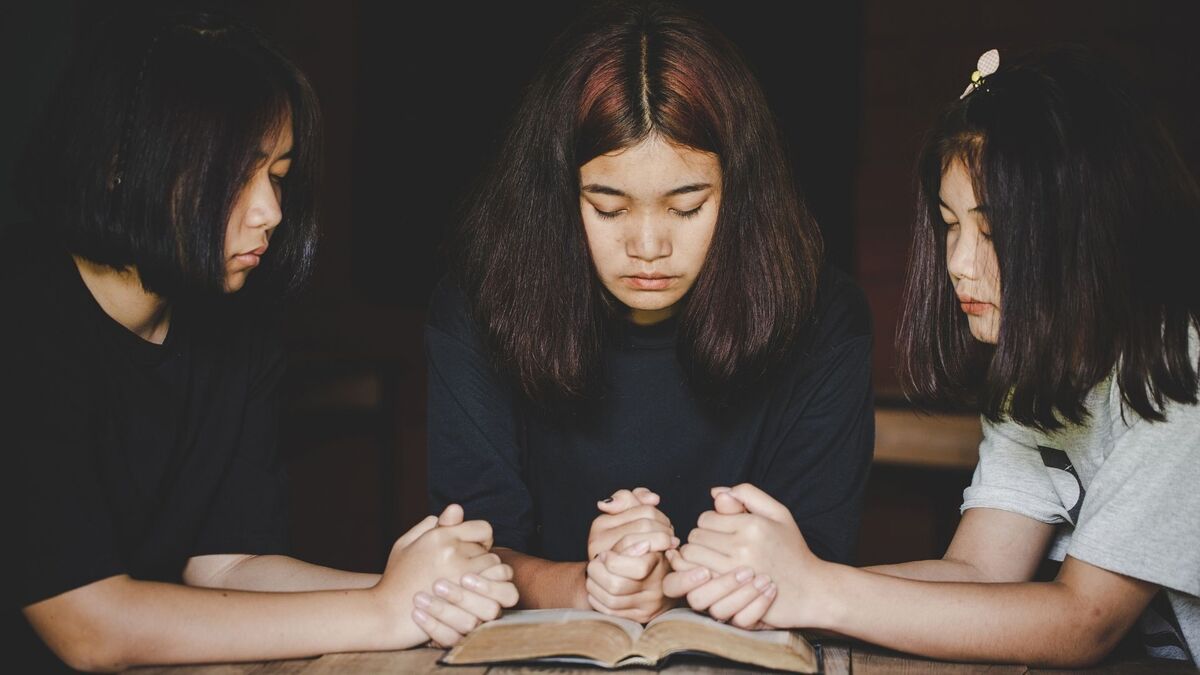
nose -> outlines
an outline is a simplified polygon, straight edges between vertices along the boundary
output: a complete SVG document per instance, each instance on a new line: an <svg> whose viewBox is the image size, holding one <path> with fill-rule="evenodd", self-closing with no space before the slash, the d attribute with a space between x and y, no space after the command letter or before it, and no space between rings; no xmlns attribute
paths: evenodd
<svg viewBox="0 0 1200 675"><path fill-rule="evenodd" d="M977 257L979 236L976 232L965 233L960 230L959 232L947 232L947 266L949 274L955 279L977 279Z"/></svg>
<svg viewBox="0 0 1200 675"><path fill-rule="evenodd" d="M250 227L266 229L268 232L278 226L282 219L281 196L279 189L272 181L269 175L264 175L254 180L249 187L248 202L244 223Z"/></svg>
<svg viewBox="0 0 1200 675"><path fill-rule="evenodd" d="M651 213L644 213L641 217L631 219L631 231L625 236L627 256L648 262L654 261L671 255L672 247L669 228L662 221Z"/></svg>

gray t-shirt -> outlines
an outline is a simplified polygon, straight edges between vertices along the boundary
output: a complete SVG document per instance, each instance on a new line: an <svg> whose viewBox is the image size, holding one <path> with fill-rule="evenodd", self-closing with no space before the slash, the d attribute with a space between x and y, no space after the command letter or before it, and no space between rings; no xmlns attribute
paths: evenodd
<svg viewBox="0 0 1200 675"><path fill-rule="evenodd" d="M984 419L980 457L971 486L965 490L962 510L983 507L1009 511L1059 526L1049 557L1060 561L1067 555L1092 565L1161 586L1161 590L1138 622L1149 655L1196 661L1200 650L1200 405L1168 404L1165 422L1150 423L1129 410L1122 415L1120 390L1111 377L1090 391L1086 402L1090 416L1085 424L1046 434L1009 422L993 424ZM1194 329L1191 336L1192 364L1196 363L1200 342Z"/></svg>

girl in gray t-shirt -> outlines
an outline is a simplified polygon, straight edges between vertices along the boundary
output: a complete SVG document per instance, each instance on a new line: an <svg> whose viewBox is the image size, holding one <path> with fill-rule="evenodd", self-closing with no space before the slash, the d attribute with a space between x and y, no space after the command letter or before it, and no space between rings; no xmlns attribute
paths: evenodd
<svg viewBox="0 0 1200 675"><path fill-rule="evenodd" d="M985 54L962 97L950 106L928 137L920 161L920 202L899 335L901 380L916 401L977 405L984 415L984 436L974 480L965 493L961 523L944 558L859 570L814 557L785 507L752 485L714 489L714 505L672 560L674 571L663 584L669 594L686 595L690 606L741 626L822 628L908 652L944 659L1071 666L1097 663L1136 625L1150 655L1194 661L1200 653L1200 411L1196 399L1200 358L1200 285L1193 259L1200 246L1200 190L1164 132L1116 70L1081 49L1046 51L1002 68L996 51ZM1054 581L1032 582L1036 568L1047 556L1064 561Z"/></svg>

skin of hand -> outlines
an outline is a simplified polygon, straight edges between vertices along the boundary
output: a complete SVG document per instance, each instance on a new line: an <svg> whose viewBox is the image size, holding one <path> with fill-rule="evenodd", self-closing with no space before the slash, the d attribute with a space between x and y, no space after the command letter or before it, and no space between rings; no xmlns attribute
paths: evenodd
<svg viewBox="0 0 1200 675"><path fill-rule="evenodd" d="M486 521L464 521L462 507L450 504L439 517L429 516L405 533L394 545L382 577L372 590L385 602L393 606L397 616L411 617L411 628L402 626L406 647L430 641L439 646L452 645L480 623L498 617L501 607L511 607L517 602L517 591L511 583L512 570L491 552L492 530Z"/></svg>
<svg viewBox="0 0 1200 675"><path fill-rule="evenodd" d="M669 592L691 594L704 587L689 588L702 574L688 566L707 567L713 588L697 594L697 604L711 603L722 616L732 614L736 626L749 627L761 609L762 614L753 625L757 627L759 622L766 627L790 627L804 624L803 615L820 587L820 571L826 564L810 551L788 508L753 485L741 484L732 488L714 488L714 502L718 509L701 514L697 527L689 534L688 541L678 552L681 573L697 575L686 579L673 579L667 584ZM745 581L754 580L751 586L764 583L758 577L767 577L759 598L744 588L734 588L721 598L720 591L733 583L727 579L722 583L717 583L732 573L737 581L739 572Z"/></svg>
<svg viewBox="0 0 1200 675"><path fill-rule="evenodd" d="M684 597L692 609L707 612L719 621L725 621L743 629L762 629L772 627L762 621L778 593L778 589L769 576L755 573L751 567L740 566L718 574L708 567L686 561L679 551L667 551L666 555L673 571L664 579L664 593L671 597ZM734 497L726 487L712 488L715 513L723 515L747 514L744 504Z"/></svg>
<svg viewBox="0 0 1200 675"><path fill-rule="evenodd" d="M587 566L585 583L589 605L597 611L645 623L675 604L674 600L663 595L662 581L670 570L664 552L676 549L680 542L674 535L669 519L657 507L660 497L648 489L639 487L632 490L620 490L597 504L602 514L594 520L589 534L588 551L590 561Z"/></svg>

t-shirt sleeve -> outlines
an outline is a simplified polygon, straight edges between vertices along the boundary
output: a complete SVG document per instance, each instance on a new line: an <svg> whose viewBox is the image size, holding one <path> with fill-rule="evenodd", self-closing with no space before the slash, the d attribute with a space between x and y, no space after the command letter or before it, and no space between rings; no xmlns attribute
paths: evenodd
<svg viewBox="0 0 1200 675"><path fill-rule="evenodd" d="M286 554L287 513L286 508L286 474L279 454L278 441L279 408L278 389L285 367L285 360L279 342L271 332L254 336L249 350L251 377L237 447L221 481L200 531L191 555L228 554Z"/></svg>
<svg viewBox="0 0 1200 675"><path fill-rule="evenodd" d="M979 449L979 460L970 486L965 489L962 511L974 508L992 508L1019 514L1041 522L1055 524L1069 522L1067 511L1054 488L1035 443L1024 437L1027 432L1009 422L993 423L985 418L982 420L983 436Z"/></svg>
<svg viewBox="0 0 1200 675"><path fill-rule="evenodd" d="M871 338L862 334L812 357L810 368L793 384L787 410L777 416L783 425L772 448L760 457L752 473L754 483L789 508L812 551L822 559L842 563L852 563L861 517L863 494L873 452L874 434L874 414L870 364Z"/></svg>
<svg viewBox="0 0 1200 675"><path fill-rule="evenodd" d="M1139 418L1116 440L1113 448L1090 483L1067 554L1096 566L1195 596L1200 595L1200 488L1200 405L1171 404L1166 407L1166 421L1153 423Z"/></svg>
<svg viewBox="0 0 1200 675"><path fill-rule="evenodd" d="M533 533L533 501L523 477L523 466L518 437L513 393L491 362L474 327L464 295L445 280L434 292L425 334L428 370L428 451L430 498L434 514L453 502L463 506L466 518L488 520L492 526L495 545L528 552Z"/></svg>
<svg viewBox="0 0 1200 675"><path fill-rule="evenodd" d="M6 555L13 564L9 595L21 607L127 571L115 545L113 520L101 486L90 430L91 411L81 367L62 356L50 343L34 344L5 341L0 360L3 416L6 492L14 501L6 511L9 538Z"/></svg>

